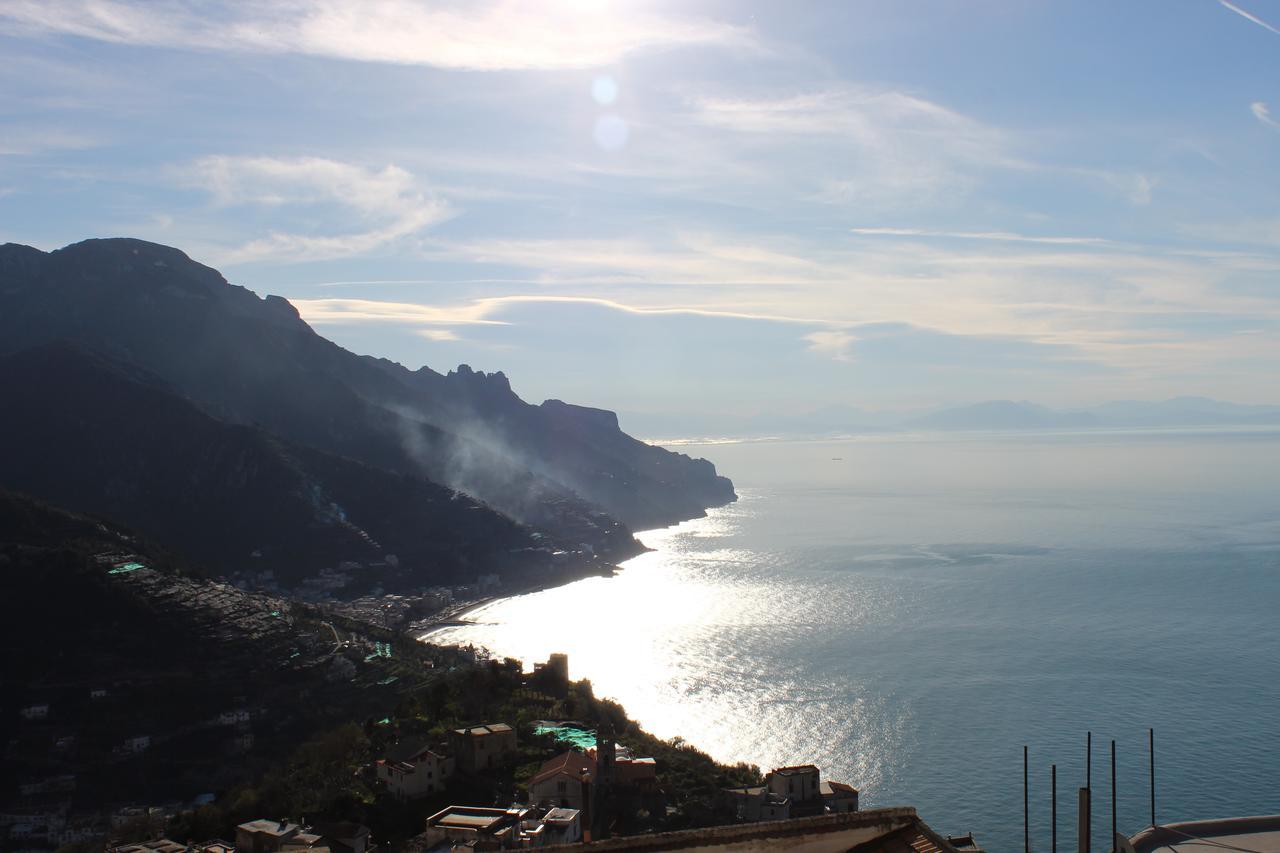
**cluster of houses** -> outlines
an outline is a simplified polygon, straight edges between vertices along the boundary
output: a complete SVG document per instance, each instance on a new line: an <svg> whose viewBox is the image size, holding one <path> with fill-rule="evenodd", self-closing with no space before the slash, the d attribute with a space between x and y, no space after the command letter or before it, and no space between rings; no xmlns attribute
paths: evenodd
<svg viewBox="0 0 1280 853"><path fill-rule="evenodd" d="M396 744L376 764L376 776L388 791L400 799L418 799L444 790L446 780L459 771L471 775L502 766L517 752L516 730L503 722L457 729L450 732L448 743L432 745L424 742L408 742Z"/></svg>
<svg viewBox="0 0 1280 853"><path fill-rule="evenodd" d="M635 756L625 747L619 747L607 728L597 737L595 749L569 749L545 761L527 783L529 801L505 809L453 804L427 818L422 849L447 850L460 845L511 849L573 843L592 837L604 837L615 819L646 809L653 813L665 813L665 797L657 782L657 765L653 758ZM515 728L505 723L489 723L452 730L446 743L405 742L392 746L376 764L376 776L388 791L400 799L420 799L444 792L448 780L455 775L478 776L514 762L519 751ZM542 670L554 678L567 670L567 661L559 655Z"/></svg>
<svg viewBox="0 0 1280 853"><path fill-rule="evenodd" d="M659 786L657 762L617 744L607 722L595 733L577 724L537 721L534 732L569 731L557 736L567 748L544 761L526 783L527 802L506 806L451 804L425 819L425 832L415 839L417 851L446 851L460 849L521 849L603 840L638 816L667 814L666 792ZM371 770L386 792L403 801L423 800L445 794L454 776L480 780L513 767L521 758L516 728L501 721L455 728L441 741L401 741L388 748ZM723 790L721 808L738 824L799 820L855 813L859 808L857 789L823 779L818 767L808 764L776 768L766 775L763 785ZM181 844L164 838L112 848L112 853L368 853L374 848L367 827L349 823L313 827L287 820L261 819L237 826L234 844L217 839L197 845ZM536 666L533 678L550 693L564 695L569 687L568 658L554 654L546 663ZM238 703L207 721L209 726L245 729L253 713ZM139 812L117 816L121 826L146 821L157 837L171 814L161 815ZM49 708L32 705L20 710L24 718L44 720ZM50 779L40 784L51 789L74 785L74 777ZM63 834L47 836L65 842L80 840ZM20 834L10 833L10 842L27 840ZM146 749L149 744L139 743L131 748Z"/></svg>

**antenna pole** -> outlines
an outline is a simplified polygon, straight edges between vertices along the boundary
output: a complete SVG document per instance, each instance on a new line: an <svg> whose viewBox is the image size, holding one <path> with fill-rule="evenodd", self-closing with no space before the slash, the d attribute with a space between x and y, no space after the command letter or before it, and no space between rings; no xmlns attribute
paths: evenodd
<svg viewBox="0 0 1280 853"><path fill-rule="evenodd" d="M1150 796L1151 826L1156 827L1156 804L1155 781L1154 756L1154 729L1149 727L1149 757L1150 779Z"/></svg>
<svg viewBox="0 0 1280 853"><path fill-rule="evenodd" d="M1116 781L1116 745L1114 739L1111 742L1111 828L1112 852L1116 853L1115 841L1117 834L1117 812Z"/></svg>
<svg viewBox="0 0 1280 853"><path fill-rule="evenodd" d="M1090 797L1090 789L1082 786L1078 791L1078 853L1090 853L1091 810Z"/></svg>
<svg viewBox="0 0 1280 853"><path fill-rule="evenodd" d="M1057 829L1057 809L1056 786L1056 764L1051 765L1051 853L1056 853Z"/></svg>
<svg viewBox="0 0 1280 853"><path fill-rule="evenodd" d="M1030 853L1029 832L1029 757L1028 746L1024 745L1024 849L1025 853Z"/></svg>

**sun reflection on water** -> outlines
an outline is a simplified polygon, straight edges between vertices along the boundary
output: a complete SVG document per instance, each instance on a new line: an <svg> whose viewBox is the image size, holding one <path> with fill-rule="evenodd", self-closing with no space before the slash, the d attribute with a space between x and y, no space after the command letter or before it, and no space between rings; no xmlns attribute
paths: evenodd
<svg viewBox="0 0 1280 853"><path fill-rule="evenodd" d="M834 617L848 627L875 610L867 604L872 595L799 596L768 572L774 556L732 545L752 512L750 495L737 505L713 510L704 518L638 535L653 550L627 561L613 578L589 578L561 587L498 601L470 613L474 624L440 630L428 636L432 642L474 644L496 656L520 659L527 668L554 652L568 653L573 678L590 678L597 694L618 700L648 731L665 738L680 736L723 761L746 761L766 767L811 760L821 762L838 778L855 779L864 792L876 785L886 753L900 737L901 707L888 712L882 701L863 695L857 684L837 683L814 667L777 666L786 655L763 658L752 650L796 644L818 651ZM852 741L863 745L853 754L838 749Z"/></svg>

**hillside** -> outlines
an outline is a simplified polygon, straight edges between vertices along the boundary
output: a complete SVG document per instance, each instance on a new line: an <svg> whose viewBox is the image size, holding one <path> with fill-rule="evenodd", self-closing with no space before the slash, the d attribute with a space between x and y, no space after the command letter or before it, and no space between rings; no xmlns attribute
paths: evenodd
<svg viewBox="0 0 1280 853"><path fill-rule="evenodd" d="M119 526L60 510L12 493L0 492L0 686L0 731L5 747L0 799L7 811L58 808L95 811L112 804L182 800L253 777L315 730L390 709L404 692L416 690L433 678L422 662L444 652L396 642L392 657L371 655L377 640L348 625L328 626L309 610L271 596L249 593L191 574L175 556Z"/></svg>
<svg viewBox="0 0 1280 853"><path fill-rule="evenodd" d="M170 804L181 809L203 794L216 794L216 803L182 815L169 830L178 838L230 837L237 823L267 814L365 822L383 842L419 833L424 817L448 802L510 802L533 769L564 747L531 731L537 719L610 720L622 742L659 759L659 778L677 812L652 820L661 829L727 820L716 810L720 786L759 783L756 768L721 766L688 745L660 741L638 728L617 705L596 699L586 681L557 690L528 675L514 662L477 662L463 650L432 647L335 617L318 609L204 579L170 553L125 528L0 490L0 731L5 755L0 775L0 812L29 816L37 826L53 814L102 838L112 811L128 805ZM458 778L441 796L411 804L398 803L375 782L371 766L398 738L441 738L447 730L479 720L506 720L520 729L520 760L482 778ZM116 828L117 837L144 837L146 828Z"/></svg>
<svg viewBox="0 0 1280 853"><path fill-rule="evenodd" d="M52 345L0 358L0 395L16 416L0 420L0 483L73 509L106 516L137 528L223 574L247 566L295 579L345 560L366 563L393 555L414 585L469 581L478 573L497 572L512 576L528 575L550 560L528 528L449 488L286 442L254 427L229 425L213 419L141 370L67 346ZM605 554L621 557L636 551L624 528L593 528Z"/></svg>
<svg viewBox="0 0 1280 853"><path fill-rule="evenodd" d="M622 433L613 414L552 401L534 407L516 397L502 374L484 375L463 367L444 376L426 367L412 371L390 362L355 355L316 334L283 298L269 296L263 299L171 248L132 239L88 240L51 253L9 243L0 248L0 353L65 341L147 370L213 417L233 424L256 425L285 440L396 472L408 472L465 492L516 520L565 535L592 526L598 512L636 528L673 523L734 499L732 485L707 462L646 445Z"/></svg>

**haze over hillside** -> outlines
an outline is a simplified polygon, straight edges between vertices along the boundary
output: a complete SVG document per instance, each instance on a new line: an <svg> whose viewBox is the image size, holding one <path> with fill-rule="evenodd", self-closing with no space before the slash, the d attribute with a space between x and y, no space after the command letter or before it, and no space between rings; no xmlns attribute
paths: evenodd
<svg viewBox="0 0 1280 853"><path fill-rule="evenodd" d="M317 335L282 298L260 298L171 248L132 239L88 240L51 253L11 244L0 247L0 393L22 417L5 423L0 482L77 509L111 514L221 567L256 552L291 566L340 559L354 549L407 556L438 577L507 568L515 551L573 550L586 558L620 559L638 551L629 529L669 524L734 499L732 485L707 462L644 444L622 433L612 413L549 400L536 407L520 400L501 373L483 374L462 366L448 375L351 353Z"/></svg>

